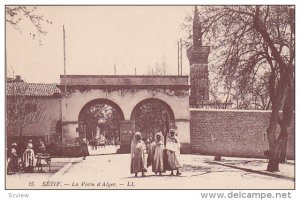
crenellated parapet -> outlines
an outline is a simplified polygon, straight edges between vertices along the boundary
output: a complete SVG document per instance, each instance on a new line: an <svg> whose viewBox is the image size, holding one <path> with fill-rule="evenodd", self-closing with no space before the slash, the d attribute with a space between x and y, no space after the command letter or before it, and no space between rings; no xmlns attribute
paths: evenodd
<svg viewBox="0 0 300 200"><path fill-rule="evenodd" d="M210 46L192 46L187 49L187 56L189 60L190 64L190 65L202 63L208 63L208 58L210 51Z"/></svg>

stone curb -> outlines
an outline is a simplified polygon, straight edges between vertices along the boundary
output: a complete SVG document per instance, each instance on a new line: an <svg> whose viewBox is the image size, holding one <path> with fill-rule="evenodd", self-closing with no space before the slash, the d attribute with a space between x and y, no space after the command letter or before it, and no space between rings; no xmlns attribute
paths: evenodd
<svg viewBox="0 0 300 200"><path fill-rule="evenodd" d="M50 180L56 180L61 176L69 169L70 169L73 164L75 160L75 158L71 158L71 160L59 170L50 177Z"/></svg>
<svg viewBox="0 0 300 200"><path fill-rule="evenodd" d="M248 172L264 175L273 177L278 178L284 179L286 180L295 181L295 178L273 173L265 171L260 171L247 168L239 167L230 165L217 162L213 161L211 161L208 163L216 164L232 168L237 169Z"/></svg>

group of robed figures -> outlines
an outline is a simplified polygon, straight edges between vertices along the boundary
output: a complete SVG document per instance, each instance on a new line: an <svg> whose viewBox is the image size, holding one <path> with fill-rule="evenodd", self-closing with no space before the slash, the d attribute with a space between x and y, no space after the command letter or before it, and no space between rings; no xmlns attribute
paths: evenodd
<svg viewBox="0 0 300 200"><path fill-rule="evenodd" d="M17 151L17 143L13 143L11 148L9 152L8 159L7 170L7 174L15 174L20 169L20 165L24 172L34 172L34 166L36 154L34 150L33 149L33 141L29 139L25 150L22 155L20 163L19 162L19 157ZM46 148L44 143L40 138L39 140L37 149L38 153L42 153L42 154L46 152ZM36 166L40 166L41 164L39 159L37 162L36 160Z"/></svg>
<svg viewBox="0 0 300 200"><path fill-rule="evenodd" d="M171 171L171 175L175 175L174 172L175 170L177 176L181 175L179 169L181 166L179 159L180 155L180 142L178 138L175 134L175 129L170 129L168 137L167 135L166 143L164 143L164 135L160 132L156 133L153 141L149 144L147 149L145 142L142 140L142 136L140 132L136 132L133 139L131 143L131 173L137 176L140 171L144 177L147 171L147 167L152 166L152 172L161 175L167 171Z"/></svg>

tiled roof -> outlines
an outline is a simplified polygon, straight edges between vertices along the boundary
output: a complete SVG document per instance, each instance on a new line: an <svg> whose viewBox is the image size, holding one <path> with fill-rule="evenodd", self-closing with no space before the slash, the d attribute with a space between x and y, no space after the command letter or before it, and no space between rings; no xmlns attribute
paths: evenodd
<svg viewBox="0 0 300 200"><path fill-rule="evenodd" d="M60 92L59 88L56 87L57 84L52 84L36 83L16 82L11 82L6 84L6 95L10 96L15 95L35 96L51 96L55 94L59 94Z"/></svg>

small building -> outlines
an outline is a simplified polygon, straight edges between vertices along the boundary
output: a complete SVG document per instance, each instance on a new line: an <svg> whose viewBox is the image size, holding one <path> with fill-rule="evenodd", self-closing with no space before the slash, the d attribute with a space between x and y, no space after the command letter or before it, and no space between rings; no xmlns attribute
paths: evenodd
<svg viewBox="0 0 300 200"><path fill-rule="evenodd" d="M6 84L6 118L7 146L11 145L14 142L18 143L21 148L26 148L26 144L29 139L33 140L33 144L37 143L38 139L42 139L46 145L50 145L58 141L61 136L61 127L60 123L61 115L60 102L61 98L60 91L56 86L56 84L32 83L27 83L21 80L19 76L14 79L8 80ZM22 139L19 138L21 133Z"/></svg>

